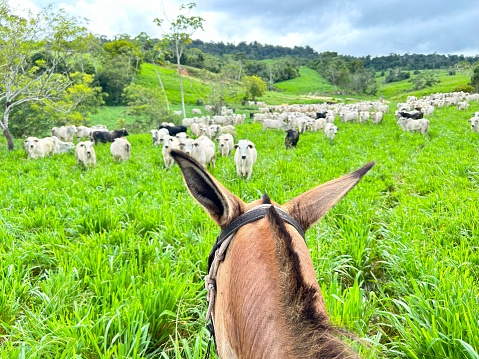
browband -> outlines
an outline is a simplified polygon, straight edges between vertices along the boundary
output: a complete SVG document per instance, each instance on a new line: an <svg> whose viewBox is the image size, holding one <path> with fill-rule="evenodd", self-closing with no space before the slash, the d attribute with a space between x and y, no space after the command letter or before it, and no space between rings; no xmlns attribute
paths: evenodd
<svg viewBox="0 0 479 359"><path fill-rule="evenodd" d="M215 252L227 238L235 233L242 226L265 217L268 210L269 210L272 206L283 220L293 226L304 239L305 237L305 232L298 223L298 222L282 209L271 204L262 204L253 208L236 218L225 228L221 231L208 257L208 272L214 258Z"/></svg>

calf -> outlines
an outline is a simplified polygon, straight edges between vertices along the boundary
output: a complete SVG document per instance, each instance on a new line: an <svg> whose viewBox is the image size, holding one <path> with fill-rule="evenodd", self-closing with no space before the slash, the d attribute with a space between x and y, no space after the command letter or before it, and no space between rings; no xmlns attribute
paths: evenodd
<svg viewBox="0 0 479 359"><path fill-rule="evenodd" d="M286 131L285 144L286 149L288 149L296 146L299 140L299 133L297 130L293 129L290 129Z"/></svg>

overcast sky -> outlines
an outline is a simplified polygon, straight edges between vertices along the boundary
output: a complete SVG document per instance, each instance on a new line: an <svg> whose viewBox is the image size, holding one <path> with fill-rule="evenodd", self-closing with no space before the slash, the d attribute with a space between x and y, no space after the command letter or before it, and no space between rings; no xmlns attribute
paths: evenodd
<svg viewBox="0 0 479 359"><path fill-rule="evenodd" d="M179 13L179 5L194 1L197 5L189 15L203 17L204 31L198 30L191 38L205 41L237 43L242 41L291 47L308 45L318 52L333 51L343 55L361 56L365 55L378 56L394 53L401 54L407 53L428 54L432 53L449 54L479 55L479 0L244 0L240 1L230 0L63 0L10 0L10 6L38 10L52 3L54 8L64 8L71 15L87 18L89 22L88 27L95 34L111 38L119 34L129 34L132 38L143 31L153 38L160 38L168 28L162 29L154 24L153 19L168 17L173 20Z"/></svg>

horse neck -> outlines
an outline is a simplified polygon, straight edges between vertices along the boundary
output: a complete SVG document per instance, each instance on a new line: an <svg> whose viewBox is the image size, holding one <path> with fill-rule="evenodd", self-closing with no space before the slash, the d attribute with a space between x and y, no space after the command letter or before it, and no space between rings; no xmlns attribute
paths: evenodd
<svg viewBox="0 0 479 359"><path fill-rule="evenodd" d="M284 225L280 218L264 218L246 227L241 228L231 243L224 262L220 266L217 278L217 295L215 307L215 326L218 349L221 357L242 358L280 357L285 358L314 358L320 356L326 358L342 358L351 357L349 349L333 335L308 249L302 237L289 225Z"/></svg>

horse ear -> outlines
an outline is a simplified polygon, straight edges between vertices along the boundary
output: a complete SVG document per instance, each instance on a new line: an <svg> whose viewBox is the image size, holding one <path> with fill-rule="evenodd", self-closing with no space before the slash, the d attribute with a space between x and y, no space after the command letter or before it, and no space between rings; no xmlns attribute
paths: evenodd
<svg viewBox="0 0 479 359"><path fill-rule="evenodd" d="M173 158L178 164L183 174L183 178L190 193L197 202L203 206L210 216L222 229L229 225L232 220L245 212L245 203L239 198L227 189L198 163L188 155L180 151L172 149L170 153Z"/></svg>
<svg viewBox="0 0 479 359"><path fill-rule="evenodd" d="M374 166L375 162L369 162L361 168L351 173L325 183L306 192L294 198L283 205L286 210L300 225L305 232L308 229L321 218L343 197L349 192L370 169Z"/></svg>

